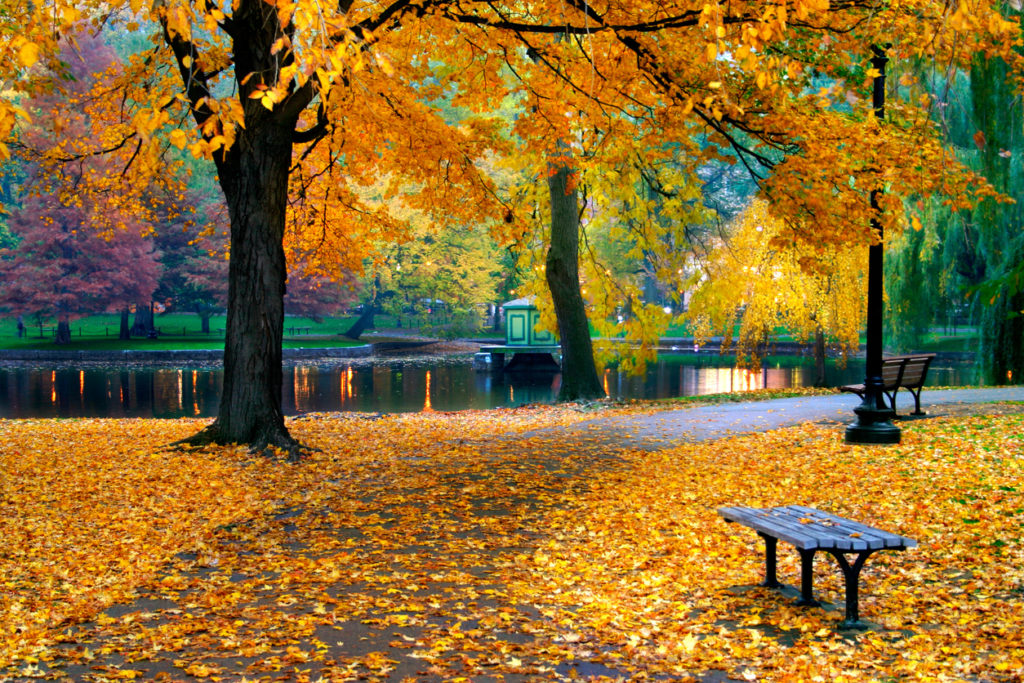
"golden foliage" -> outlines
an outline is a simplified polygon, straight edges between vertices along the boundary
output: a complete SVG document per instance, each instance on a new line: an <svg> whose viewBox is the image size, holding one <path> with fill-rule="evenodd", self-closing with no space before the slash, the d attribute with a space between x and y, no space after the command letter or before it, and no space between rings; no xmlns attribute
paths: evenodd
<svg viewBox="0 0 1024 683"><path fill-rule="evenodd" d="M187 454L165 452L160 445L194 430L193 423L149 420L14 421L2 423L3 532L0 664L25 677L51 666L82 664L99 680L138 677L155 657L180 674L229 680L270 675L300 679L312 670L333 681L386 675L407 661L433 677L513 674L544 676L576 662L599 662L618 674L682 677L711 668L752 680L879 680L1012 680L1024 673L1020 590L1024 584L1021 489L1024 415L948 418L907 423L902 445L882 448L845 445L838 430L812 425L652 452L625 451L585 425L594 413L545 408L386 417L376 420L315 415L292 421L290 429L319 451L297 466L247 457L242 449L220 447ZM763 549L753 533L717 518L717 505L815 505L919 540L917 550L873 555L863 573L861 613L880 627L856 636L833 631L842 611L799 608L771 590L733 588L760 580ZM828 601L841 603L841 581L830 559L817 560L816 591ZM344 648L353 623L377 638L358 655ZM164 605L124 612L102 611L137 594ZM796 582L796 553L781 547L780 578ZM61 631L86 620L83 632Z"/></svg>
<svg viewBox="0 0 1024 683"><path fill-rule="evenodd" d="M723 243L712 249L708 255L685 317L693 322L696 339L702 341L716 334L723 335L727 347L732 341L735 326L739 324L738 353L755 366L760 366L760 356L777 328L783 328L799 342L811 342L819 331L833 341L844 357L857 347L865 316L867 248L863 246L811 244L787 242L783 237L785 226L770 210L766 202L756 199L731 225Z"/></svg>

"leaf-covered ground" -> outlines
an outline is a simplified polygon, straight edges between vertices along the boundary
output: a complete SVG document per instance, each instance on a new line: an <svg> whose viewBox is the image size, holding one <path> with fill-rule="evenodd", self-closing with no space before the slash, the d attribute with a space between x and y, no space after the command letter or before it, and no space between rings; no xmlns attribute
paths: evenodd
<svg viewBox="0 0 1024 683"><path fill-rule="evenodd" d="M937 418L905 423L903 444L886 448L846 446L840 428L812 425L644 453L615 446L604 433L568 439L556 427L591 420L596 414L567 409L534 409L390 416L380 419L313 416L290 423L294 435L320 450L299 465L251 458L242 449L220 448L185 454L162 447L199 429L199 422L143 420L0 421L0 630L0 678L46 677L69 680L536 680L540 679L871 680L1020 680L1024 675L1024 476L1024 416L1018 413ZM836 631L842 612L842 579L831 557L816 558L815 587L826 608L795 608L793 595L759 588L764 553L753 531L721 521L715 509L723 505L770 506L789 502L820 507L919 540L916 550L873 554L862 576L861 615L876 626L867 632ZM798 583L798 554L780 543L780 578Z"/></svg>

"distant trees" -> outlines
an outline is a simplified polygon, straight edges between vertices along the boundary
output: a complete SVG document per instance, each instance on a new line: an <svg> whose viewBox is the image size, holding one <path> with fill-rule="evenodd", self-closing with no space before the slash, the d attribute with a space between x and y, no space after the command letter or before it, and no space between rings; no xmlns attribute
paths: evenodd
<svg viewBox="0 0 1024 683"><path fill-rule="evenodd" d="M139 202L141 195L124 195L107 192L80 192L78 188L91 176L104 176L116 172L117 157L81 157L55 174L47 162L64 136L87 135L102 114L89 106L87 94L116 59L103 42L84 34L64 43L65 88L39 94L28 101L28 109L33 112L35 125L24 133L17 148L21 165L10 174L19 181L20 204L12 209L9 224L12 246L2 252L0 275L3 280L2 303L18 314L41 314L57 318L57 344L70 341L69 321L80 314L127 309L128 303L151 300L160 271L156 249L149 237L148 212ZM74 157L73 151L66 148L55 153Z"/></svg>
<svg viewBox="0 0 1024 683"><path fill-rule="evenodd" d="M209 332L209 318L225 309L228 289L227 208L207 169L180 168L181 172L149 177L144 186L104 186L97 179L115 177L133 163L131 147L98 156L86 149L102 132L125 124L118 104L98 96L119 61L99 35L84 31L68 36L62 44L62 72L52 74L52 86L25 101L33 122L12 146L14 154L0 174L0 199L11 214L0 225L0 272L6 284L0 291L0 305L14 313L57 319L57 343L68 341L69 321L81 315L116 311L122 314L121 338L153 332L152 301L167 309L194 312L200 317L203 332ZM315 316L334 312L350 300L349 287L316 275L304 276L298 270L290 280L289 312ZM134 324L128 324L131 310L135 311Z"/></svg>
<svg viewBox="0 0 1024 683"><path fill-rule="evenodd" d="M104 236L88 228L97 206L62 206L53 197L31 196L11 214L11 226L21 241L0 260L0 278L5 284L2 292L3 302L14 312L20 314L42 313L58 318L56 343L65 343L70 340L69 321L82 314L123 309L129 302L149 301L157 283L159 266L152 241L141 237L142 226L136 226Z"/></svg>
<svg viewBox="0 0 1024 683"><path fill-rule="evenodd" d="M210 317L224 310L227 292L226 220L222 203L211 199L199 189L188 188L183 191L183 208L175 209L172 203L160 203L165 209L158 211L158 228L152 238L159 251L162 273L153 298L171 310L193 312L200 318L202 332L210 333Z"/></svg>
<svg viewBox="0 0 1024 683"><path fill-rule="evenodd" d="M414 220L412 240L385 247L379 262L368 269L365 301L400 320L413 321L439 335L454 336L469 334L479 329L483 320L480 304L496 301L498 289L504 275L501 250L486 228L472 225L444 228L433 227L420 220Z"/></svg>

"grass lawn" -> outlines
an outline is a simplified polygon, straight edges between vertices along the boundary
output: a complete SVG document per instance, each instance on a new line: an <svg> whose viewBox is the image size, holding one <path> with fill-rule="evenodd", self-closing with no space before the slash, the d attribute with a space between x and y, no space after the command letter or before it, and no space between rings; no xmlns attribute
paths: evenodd
<svg viewBox="0 0 1024 683"><path fill-rule="evenodd" d="M189 313L165 313L156 316L156 326L160 333L158 340L136 339L121 342L117 337L120 326L120 316L116 314L100 314L81 318L71 323L72 343L61 348L72 350L179 349L222 349L226 315L217 315L210 319L210 333L202 333L200 317ZM353 324L355 316L326 317L318 321L307 317L286 316L284 324L284 348L326 348L359 345L340 336ZM40 329L31 319L26 322L27 337L17 338L16 317L0 317L0 349L53 349L54 325L52 319ZM972 328L964 328L955 335L945 335L938 328L924 340L919 350L936 351L974 351L977 343L977 331ZM393 316L376 315L376 329L393 331L399 329ZM666 331L664 338L690 338L693 332L685 325L676 325ZM795 340L780 327L773 336L773 341L786 342ZM417 334L419 329L406 327L400 330L407 334ZM484 336L494 336L494 332L484 332Z"/></svg>
<svg viewBox="0 0 1024 683"><path fill-rule="evenodd" d="M71 322L72 342L58 348L52 341L54 329L52 322L41 329L28 320L26 338L17 338L16 318L7 317L0 320L0 349L131 350L218 349L223 347L226 315L213 316L210 320L210 333L202 333L200 317L182 312L157 315L155 324L161 335L155 340L136 338L124 341L118 339L120 316L115 314L93 315ZM317 321L310 318L287 316L284 325L284 348L324 348L358 346L363 342L355 342L339 336L356 320L353 316L330 317Z"/></svg>

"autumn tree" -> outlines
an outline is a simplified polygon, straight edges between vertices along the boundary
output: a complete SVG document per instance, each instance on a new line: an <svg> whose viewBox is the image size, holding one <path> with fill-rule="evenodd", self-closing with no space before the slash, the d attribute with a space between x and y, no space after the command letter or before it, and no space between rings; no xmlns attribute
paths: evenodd
<svg viewBox="0 0 1024 683"><path fill-rule="evenodd" d="M755 200L731 225L723 241L707 254L684 318L692 323L696 340L702 343L715 334L723 337L723 350L735 346L741 365L758 368L771 342L779 331L790 334L799 342L813 343L817 371L816 384L823 385L826 341L844 358L859 348L859 335L865 320L866 273L867 255L863 246L820 252L802 245L782 246L775 240L783 227L763 200Z"/></svg>
<svg viewBox="0 0 1024 683"><path fill-rule="evenodd" d="M480 307L495 301L501 270L498 246L486 229L479 226L461 226L436 231L425 224L421 224L414 239L382 248L380 261L368 269L366 289L371 294L365 299L368 305L375 300L381 311L408 320L421 316L422 326L445 335L468 334L477 331L481 318ZM444 318L426 315L428 309L445 310Z"/></svg>
<svg viewBox="0 0 1024 683"><path fill-rule="evenodd" d="M5 283L2 293L2 302L17 314L43 314L56 317L58 325L56 343L67 343L70 339L70 321L83 314L120 310L130 301L148 300L155 288L160 266L152 242L141 236L141 225L104 237L89 229L92 213L89 207L63 207L49 197L31 196L11 216L12 231L21 239L17 246L0 257L0 275Z"/></svg>
<svg viewBox="0 0 1024 683"><path fill-rule="evenodd" d="M667 141L707 140L701 158L718 158L731 149L738 164L775 166L766 187L782 214L815 214L815 233L785 232L779 238L833 245L873 239L866 192L886 183L885 216L911 190L969 196L964 174L931 172L944 158L930 125L913 102L900 110L898 126L878 126L863 103L841 112L833 105L864 80L870 45L891 43L891 56L934 55L964 61L979 48L1006 55L1020 28L985 2L955 8L924 0L893 5L862 0L833 4L812 0L790 4L747 2L720 4L606 2L598 5L570 0L512 3L397 0L383 3L346 0L330 7L314 3L241 0L230 5L166 0L144 10L141 0L109 2L51 0L0 26L9 47L0 64L12 94L45 87L34 64L40 59L58 73L53 33L84 17L99 26L151 27L158 47L134 56L122 71L121 96L96 97L124 114L92 141L95 152L127 150L133 159L131 174L165 174L166 140L212 162L228 206L231 232L224 389L217 420L197 439L294 448L280 412L281 342L286 274L285 241L303 253L360 262L364 233L386 237L387 226L352 190L387 175L393 191L446 224L507 220L513 239L525 229L523 217L497 197L477 161L516 142L539 158L536 177L546 178L545 162L558 140L590 151L635 137L634 123L661 132ZM517 121L511 138L486 113L516 94L540 105ZM476 116L450 126L431 104L447 93ZM19 116L16 101L5 99L0 109L0 133L11 131ZM825 92L813 86L822 72L836 80ZM112 173L95 184L108 187L118 178ZM589 162L576 154L578 169Z"/></svg>
<svg viewBox="0 0 1024 683"><path fill-rule="evenodd" d="M0 262L6 284L3 293L4 302L16 312L52 315L58 319L56 343L70 342L69 320L81 314L127 309L128 304L140 300L149 301L161 268L145 220L149 213L109 193L79 194L76 189L90 177L116 172L111 158L91 156L79 158L56 178L51 173L45 157L53 152L55 141L64 136L85 136L92 126L101 124L88 109L81 106L91 89L109 84L108 72L116 66L116 58L100 39L84 34L71 36L61 43L62 88L40 93L25 101L26 109L33 114L33 126L23 132L17 144L19 167L7 169L9 176L19 178L19 204L11 213L10 227L18 242Z"/></svg>
<svg viewBox="0 0 1024 683"><path fill-rule="evenodd" d="M621 369L641 371L655 356L658 343L672 318L665 310L667 302L678 303L685 266L692 258L695 234L703 231L713 212L706 210L699 176L678 145L663 145L653 130L648 138L633 139L631 143L603 147L601 154L583 152L591 161L572 177L572 190L562 202L575 206L571 235L578 234L577 244L562 249L578 254L581 285L562 287L577 290L588 316L588 323L597 333L592 354L601 365L616 361ZM542 273L550 279L548 257L557 242L553 209L558 195L537 185L524 184L516 202L531 207L538 217L537 226L524 243L521 262L526 272ZM548 292L538 286L546 278L536 278L525 290L538 297L543 312L550 304ZM549 285L550 298L554 298L555 285ZM549 316L541 316L554 329ZM552 207L549 219L548 201Z"/></svg>

